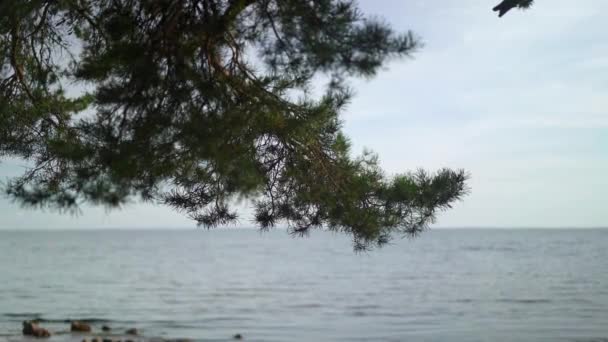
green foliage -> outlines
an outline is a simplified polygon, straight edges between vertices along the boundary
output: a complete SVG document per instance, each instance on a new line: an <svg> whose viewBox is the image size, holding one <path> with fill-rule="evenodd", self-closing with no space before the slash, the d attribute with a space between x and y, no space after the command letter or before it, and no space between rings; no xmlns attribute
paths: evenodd
<svg viewBox="0 0 608 342"><path fill-rule="evenodd" d="M442 170L433 175L420 171L387 178L379 167L377 157L369 153L353 160L338 117L351 96L345 80L352 76L373 76L388 60L409 55L420 45L412 33L398 34L382 21L362 16L354 1L246 0L112 0L27 0L0 2L0 157L15 157L30 161L34 167L5 186L7 195L25 205L71 211L84 201L116 208L135 198L163 203L184 212L206 228L231 222L238 216L229 207L236 198L249 198L255 203L257 225L266 229L285 221L296 234L323 227L352 234L357 250L386 243L394 232L417 234L432 221L437 210L447 209L466 192L464 171ZM308 89L315 76L323 73L332 80L320 99L309 96ZM67 96L66 84L91 90L84 94Z"/></svg>

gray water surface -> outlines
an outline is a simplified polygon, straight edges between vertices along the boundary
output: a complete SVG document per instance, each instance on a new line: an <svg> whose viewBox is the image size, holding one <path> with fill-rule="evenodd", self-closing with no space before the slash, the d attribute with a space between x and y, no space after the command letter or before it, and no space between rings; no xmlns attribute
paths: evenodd
<svg viewBox="0 0 608 342"><path fill-rule="evenodd" d="M365 254L354 254L348 237L324 232L313 233L308 239L293 238L281 230L263 233L254 230L78 231L46 232L0 232L0 341L20 341L21 320L39 318L47 321L42 325L57 333L50 341L80 341L83 337L64 333L68 327L63 320L82 319L91 321L97 330L104 323L118 331L135 326L147 337L186 338L203 341L228 341L234 333L240 333L250 341L608 341L608 230L472 230L433 230L416 239L397 240L393 245Z"/></svg>

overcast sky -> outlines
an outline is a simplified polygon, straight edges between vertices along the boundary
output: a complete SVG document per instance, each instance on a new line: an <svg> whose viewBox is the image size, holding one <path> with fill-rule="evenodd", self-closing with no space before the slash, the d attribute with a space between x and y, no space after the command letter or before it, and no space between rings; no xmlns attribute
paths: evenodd
<svg viewBox="0 0 608 342"><path fill-rule="evenodd" d="M423 38L425 46L413 59L393 62L374 79L354 82L356 97L343 116L346 131L358 152L367 147L379 153L382 164L388 172L400 172L421 167L432 170L442 167L463 168L471 173L471 194L450 211L439 216L438 227L589 227L608 226L608 85L608 32L606 28L608 0L538 0L530 11L512 11L500 20L490 10L500 0L359 0L364 12L383 17L398 30L411 29ZM134 204L120 211L108 212L98 208L84 208L79 217L25 210L1 198L0 203L0 228L194 227L192 222L166 208ZM20 170L17 163L4 161L0 166L0 177L4 179ZM248 226L251 219L245 214L240 225Z"/></svg>

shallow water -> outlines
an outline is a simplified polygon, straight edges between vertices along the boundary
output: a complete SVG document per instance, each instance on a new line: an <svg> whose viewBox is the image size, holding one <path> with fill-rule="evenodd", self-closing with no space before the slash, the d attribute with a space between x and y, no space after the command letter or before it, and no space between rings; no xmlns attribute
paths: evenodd
<svg viewBox="0 0 608 342"><path fill-rule="evenodd" d="M293 238L281 230L261 234L255 230L175 231L82 231L55 232L0 232L0 341L23 341L20 332L21 320L37 318L47 321L42 325L59 334L49 341L80 341L83 336L64 333L69 326L62 321L75 318L92 321L97 330L106 323L119 333L128 327L137 327L146 337L187 338L204 341L229 341L233 334L240 333L250 341L608 341L608 230L434 230L412 240L397 240L393 245L365 254L354 254L347 236L318 232L305 239Z"/></svg>

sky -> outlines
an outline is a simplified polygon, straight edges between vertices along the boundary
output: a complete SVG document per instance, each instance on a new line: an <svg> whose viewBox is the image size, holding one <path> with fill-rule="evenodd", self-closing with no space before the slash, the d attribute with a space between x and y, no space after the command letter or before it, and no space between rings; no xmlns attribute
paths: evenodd
<svg viewBox="0 0 608 342"><path fill-rule="evenodd" d="M439 215L435 227L608 227L608 96L608 33L605 28L608 0L538 0L529 11L513 11L500 19L490 10L500 0L359 0L363 13L383 18L399 31L412 30L422 38L425 46L411 58L391 62L373 79L352 81L356 96L343 114L344 128L358 153L367 148L379 153L382 167L390 174L421 168L435 170L444 167L466 169L471 175L471 193L451 210ZM5 199L0 199L0 229L29 228L171 228L196 226L189 219L164 207L134 203L118 211L86 207L76 216L23 209ZM22 164L11 160L0 163L0 180L22 171ZM239 226L251 226L251 220L244 209Z"/></svg>

